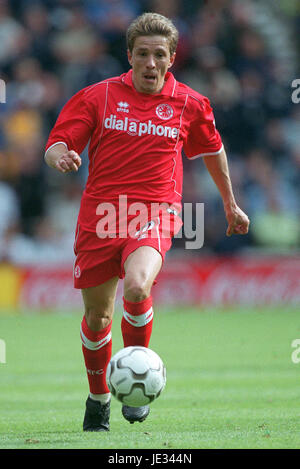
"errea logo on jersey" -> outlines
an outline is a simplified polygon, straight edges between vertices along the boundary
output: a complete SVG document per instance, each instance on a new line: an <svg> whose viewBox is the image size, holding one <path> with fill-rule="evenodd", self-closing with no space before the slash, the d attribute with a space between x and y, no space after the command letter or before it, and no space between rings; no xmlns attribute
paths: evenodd
<svg viewBox="0 0 300 469"><path fill-rule="evenodd" d="M123 119L117 119L116 115L111 114L109 117L105 118L104 123L105 128L119 131L123 131L132 136L153 135L153 136L166 137L174 139L178 138L179 129L175 127L154 124L150 119L148 122L141 122L137 119L130 118L126 117Z"/></svg>
<svg viewBox="0 0 300 469"><path fill-rule="evenodd" d="M117 102L118 106L117 111L120 112L124 112L129 113L129 104L126 102L122 102L122 101L118 103Z"/></svg>

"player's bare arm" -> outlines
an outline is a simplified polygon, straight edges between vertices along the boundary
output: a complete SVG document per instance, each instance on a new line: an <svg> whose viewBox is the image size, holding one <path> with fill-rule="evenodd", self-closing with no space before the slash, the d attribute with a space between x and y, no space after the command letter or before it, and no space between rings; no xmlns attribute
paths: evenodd
<svg viewBox="0 0 300 469"><path fill-rule="evenodd" d="M45 160L48 165L49 166L63 173L67 173L73 171L77 171L81 165L81 159L77 152L73 150L68 150L66 146L62 143L59 143L48 150L45 155Z"/></svg>
<svg viewBox="0 0 300 469"><path fill-rule="evenodd" d="M226 233L227 237L233 234L247 234L249 229L250 222L248 217L238 206L235 200L232 188L226 153L223 148L222 151L217 155L204 157L204 162L221 195L223 201L224 209L228 225Z"/></svg>

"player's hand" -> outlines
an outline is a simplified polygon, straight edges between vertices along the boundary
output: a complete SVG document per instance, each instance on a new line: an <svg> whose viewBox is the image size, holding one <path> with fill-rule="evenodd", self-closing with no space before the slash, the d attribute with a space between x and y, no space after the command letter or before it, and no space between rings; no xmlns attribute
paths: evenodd
<svg viewBox="0 0 300 469"><path fill-rule="evenodd" d="M73 150L69 150L62 155L56 163L55 168L60 171L60 172L65 173L73 171L78 171L78 170L81 165L81 159L79 155Z"/></svg>
<svg viewBox="0 0 300 469"><path fill-rule="evenodd" d="M225 209L226 217L228 223L228 227L226 233L226 235L230 237L233 234L239 234L243 235L248 233L250 221L248 217L238 206L235 206L229 209Z"/></svg>

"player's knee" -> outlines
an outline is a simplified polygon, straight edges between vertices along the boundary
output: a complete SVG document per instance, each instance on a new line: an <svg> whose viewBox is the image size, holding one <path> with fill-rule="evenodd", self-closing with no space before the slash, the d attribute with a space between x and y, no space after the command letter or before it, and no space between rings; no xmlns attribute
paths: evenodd
<svg viewBox="0 0 300 469"><path fill-rule="evenodd" d="M111 321L111 312L107 310L99 310L96 308L91 307L87 307L85 311L85 315L88 326L91 330L98 331L108 326Z"/></svg>
<svg viewBox="0 0 300 469"><path fill-rule="evenodd" d="M124 296L128 301L137 302L142 301L147 298L150 294L150 291L151 287L146 283L148 282L142 281L133 280L127 279L129 280L124 282Z"/></svg>

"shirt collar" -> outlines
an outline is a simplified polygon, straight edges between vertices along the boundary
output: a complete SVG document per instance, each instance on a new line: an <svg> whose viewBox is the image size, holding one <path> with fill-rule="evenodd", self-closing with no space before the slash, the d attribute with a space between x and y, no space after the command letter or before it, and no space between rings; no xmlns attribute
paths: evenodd
<svg viewBox="0 0 300 469"><path fill-rule="evenodd" d="M163 88L161 92L153 95L151 96L157 96L161 95L170 96L172 97L175 96L176 82L174 75L170 72L167 72L165 78L165 83ZM127 85L135 89L134 86L132 79L132 69L129 70L129 71L122 76L122 81ZM145 94L143 93L138 93L141 94Z"/></svg>

